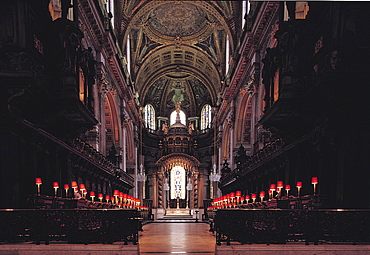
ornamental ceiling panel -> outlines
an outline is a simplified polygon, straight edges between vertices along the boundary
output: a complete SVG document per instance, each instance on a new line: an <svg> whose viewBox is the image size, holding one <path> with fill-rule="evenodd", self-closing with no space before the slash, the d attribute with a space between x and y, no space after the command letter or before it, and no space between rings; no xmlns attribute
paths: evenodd
<svg viewBox="0 0 370 255"><path fill-rule="evenodd" d="M224 78L226 62L226 39L229 35L232 54L235 31L235 8L238 2L222 1L161 1L137 0L133 1L120 0L122 11L120 15L121 24L119 36L122 40L123 52L125 52L126 42L129 35L130 41L130 73L133 78L134 86L138 96L138 101L143 107L146 103L150 103L155 107L157 116L166 116L175 108L172 97L181 91L181 107L191 116L196 116L200 114L200 109L205 103L216 105L221 89L221 82Z"/></svg>

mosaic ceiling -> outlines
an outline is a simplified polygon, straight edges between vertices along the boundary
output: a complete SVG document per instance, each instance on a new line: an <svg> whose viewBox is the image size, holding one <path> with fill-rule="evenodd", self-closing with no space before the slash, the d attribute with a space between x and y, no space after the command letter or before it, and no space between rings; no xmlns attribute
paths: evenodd
<svg viewBox="0 0 370 255"><path fill-rule="evenodd" d="M181 95L181 106L188 116L199 116L201 108L205 103L216 106L221 90L221 82L225 77L225 55L226 35L232 40L236 30L234 16L235 2L225 1L136 1L122 1L121 33L123 53L125 51L126 39L128 35L131 39L131 74L134 79L134 87L137 92L139 101L142 106L150 102L154 106L159 116L168 116L171 111L175 109L174 96Z"/></svg>

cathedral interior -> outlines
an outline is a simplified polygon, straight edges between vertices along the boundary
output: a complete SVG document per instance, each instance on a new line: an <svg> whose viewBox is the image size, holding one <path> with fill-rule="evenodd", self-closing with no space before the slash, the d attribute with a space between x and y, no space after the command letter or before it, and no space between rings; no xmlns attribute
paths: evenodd
<svg viewBox="0 0 370 255"><path fill-rule="evenodd" d="M73 198L71 183L83 184L89 195L117 196L117 190L138 200L155 215L177 208L204 210L211 205L213 200L236 191L245 196L269 191L272 184L283 182L292 199L298 196L315 199L316 203L309 205L317 208L370 208L369 183L370 156L369 115L369 87L370 6L368 2L212 1L89 0L17 0L0 2L0 208L31 208L50 205L35 203L34 196Z"/></svg>

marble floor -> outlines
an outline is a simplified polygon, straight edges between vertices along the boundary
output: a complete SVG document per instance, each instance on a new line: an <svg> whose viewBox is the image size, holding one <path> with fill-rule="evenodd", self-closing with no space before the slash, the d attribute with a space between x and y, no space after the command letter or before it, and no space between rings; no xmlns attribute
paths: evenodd
<svg viewBox="0 0 370 255"><path fill-rule="evenodd" d="M204 254L209 255L215 253L215 238L211 231L209 233L209 225L204 223L152 223L143 226L144 231L139 233L139 248L140 254L195 254L199 255Z"/></svg>

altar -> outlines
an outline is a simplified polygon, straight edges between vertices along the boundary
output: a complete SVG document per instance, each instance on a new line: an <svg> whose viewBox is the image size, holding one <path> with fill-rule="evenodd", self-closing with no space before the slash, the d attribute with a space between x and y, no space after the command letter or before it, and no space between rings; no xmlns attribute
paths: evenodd
<svg viewBox="0 0 370 255"><path fill-rule="evenodd" d="M191 211L192 210L183 208L177 209L172 208L170 209L166 209L165 212L165 216L192 216Z"/></svg>

